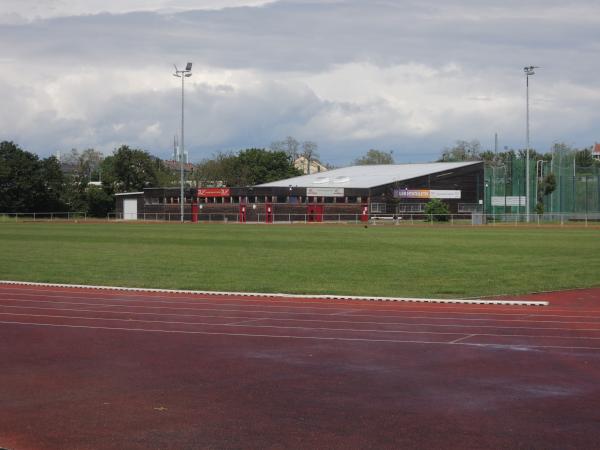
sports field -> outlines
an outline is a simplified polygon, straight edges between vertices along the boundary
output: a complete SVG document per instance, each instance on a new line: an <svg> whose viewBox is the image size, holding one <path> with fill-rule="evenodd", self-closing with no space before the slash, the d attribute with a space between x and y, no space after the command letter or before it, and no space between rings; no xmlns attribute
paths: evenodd
<svg viewBox="0 0 600 450"><path fill-rule="evenodd" d="M337 225L264 225L85 223L1 223L0 228L0 279L14 280L122 286L231 291L424 297L476 297L600 286L600 228L474 227L455 228L431 226L412 227Z"/></svg>

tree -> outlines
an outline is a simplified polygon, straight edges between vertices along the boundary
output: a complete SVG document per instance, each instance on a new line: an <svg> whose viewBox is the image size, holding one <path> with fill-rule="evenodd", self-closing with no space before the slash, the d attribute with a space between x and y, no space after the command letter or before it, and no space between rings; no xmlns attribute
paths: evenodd
<svg viewBox="0 0 600 450"><path fill-rule="evenodd" d="M108 193L102 188L98 186L94 186L90 185L86 190L85 195L86 211L88 215L96 217L106 217L108 213L113 210L115 201L113 196Z"/></svg>
<svg viewBox="0 0 600 450"><path fill-rule="evenodd" d="M481 160L481 145L478 140L466 141L462 140L458 140L453 147L444 149L441 158L437 161L442 162L476 161Z"/></svg>
<svg viewBox="0 0 600 450"><path fill-rule="evenodd" d="M36 155L23 150L12 142L4 141L0 143L0 212L42 212L64 210L64 205L61 200L63 181L63 176L56 158L52 157L42 160Z"/></svg>
<svg viewBox="0 0 600 450"><path fill-rule="evenodd" d="M394 164L392 152L386 152L374 149L370 149L365 155L359 158L354 161L354 165L375 165Z"/></svg>
<svg viewBox="0 0 600 450"><path fill-rule="evenodd" d="M594 159L592 153L590 149L582 149L584 150L577 151L575 155L575 159L577 167L586 168L594 166Z"/></svg>
<svg viewBox="0 0 600 450"><path fill-rule="evenodd" d="M102 172L102 181L108 192L122 192L141 191L145 187L154 187L159 186L163 183L165 178L168 179L174 175L163 165L162 161L152 156L148 152L138 149L132 149L124 145L115 151L113 155L107 157L103 160L100 168Z"/></svg>
<svg viewBox="0 0 600 450"><path fill-rule="evenodd" d="M230 179L230 185L236 185L241 186L265 183L300 175L302 174L295 168L288 158L286 153L282 152L274 152L263 149L252 148L240 152L233 162L233 175Z"/></svg>
<svg viewBox="0 0 600 450"><path fill-rule="evenodd" d="M201 185L213 185L244 186L258 184L301 175L301 172L296 169L285 151L272 151L254 148L241 151L237 154L229 153L218 153L211 159L204 160L196 166L194 178Z"/></svg>
<svg viewBox="0 0 600 450"><path fill-rule="evenodd" d="M272 142L269 149L272 151L281 151L286 153L292 162L296 160L299 155L300 143L296 139L291 136L287 136L284 140L280 141L276 141Z"/></svg>
<svg viewBox="0 0 600 450"><path fill-rule="evenodd" d="M449 220L449 210L447 205L439 199L432 199L425 205L424 212L425 214L431 217L432 220L440 222Z"/></svg>
<svg viewBox="0 0 600 450"><path fill-rule="evenodd" d="M537 197L537 201L535 209L536 214L544 214L544 205L543 200L544 196L551 194L556 188L556 178L553 172L549 172L543 179L538 182Z"/></svg>

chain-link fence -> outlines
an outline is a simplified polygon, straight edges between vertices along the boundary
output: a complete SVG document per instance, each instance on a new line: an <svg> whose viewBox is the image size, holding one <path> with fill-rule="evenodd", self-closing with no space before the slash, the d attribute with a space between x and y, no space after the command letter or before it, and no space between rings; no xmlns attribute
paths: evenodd
<svg viewBox="0 0 600 450"><path fill-rule="evenodd" d="M600 167L594 166L584 167L578 166L575 153L568 151L555 151L549 160L530 161L530 213L540 212L545 214L564 213L576 213L581 214L600 213ZM495 214L526 214L526 159L515 157L502 164L486 166L485 171L485 212ZM550 173L554 178L554 189L549 193L545 194ZM543 206L541 212L538 202Z"/></svg>

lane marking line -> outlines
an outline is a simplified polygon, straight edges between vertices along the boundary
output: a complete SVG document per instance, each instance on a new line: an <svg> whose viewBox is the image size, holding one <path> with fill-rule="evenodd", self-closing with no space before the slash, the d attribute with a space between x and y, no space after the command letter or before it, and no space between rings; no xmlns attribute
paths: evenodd
<svg viewBox="0 0 600 450"><path fill-rule="evenodd" d="M249 320L258 320L276 322L303 322L347 324L361 324L391 326L423 326L436 327L475 328L479 329L483 328L500 329L530 330L579 331L600 332L600 328L570 328L548 327L535 327L488 325L456 324L440 324L413 322L387 322L365 321L335 320L311 319L288 318L274 317L262 317L256 318L245 316L212 315L204 314L190 314L168 313L143 312L129 311L115 311L92 309L68 308L50 308L31 306L9 306L0 304L0 308L6 308L34 310L53 311L88 312L94 313L126 315L163 316L208 318L218 318L240 320L244 321ZM332 315L324 315L329 318ZM584 322L573 322L579 324ZM11 314L9 313L0 313L1 314Z"/></svg>
<svg viewBox="0 0 600 450"><path fill-rule="evenodd" d="M461 337L450 342L448 343L452 344L456 344L459 343L464 340L468 339L472 337L477 336L477 334L470 334L466 336Z"/></svg>
<svg viewBox="0 0 600 450"><path fill-rule="evenodd" d="M346 300L391 301L408 302L431 303L474 304L524 306L549 306L548 301L492 300L440 299L424 298L385 297L373 296L326 295L308 295L277 293L256 293L209 291L195 290L177 290L102 286L53 283L47 283L25 282L6 280L0 280L0 284L16 285L56 287L77 288L142 292L176 293L210 295L219 296L228 296L233 295L237 296L264 297L302 298L319 299Z"/></svg>
<svg viewBox="0 0 600 450"><path fill-rule="evenodd" d="M280 315L334 317L331 313L303 312L274 311L262 310L249 311L244 309L226 308L195 308L175 307L167 308L159 306L131 305L109 304L97 304L85 302L52 301L38 300L8 299L0 299L2 301L28 303L59 304L89 306L95 306L107 308L119 308L123 310L139 309L160 310L167 309L171 311L202 311L225 312L235 313L235 312ZM481 322L505 322L554 323L577 324L600 324L600 321L591 322L581 321L567 321L545 320L523 319L514 318L510 319L477 318L467 317L445 317L423 316L411 316L404 314L386 314L385 317L390 318L413 319L421 319L447 321L454 320L454 321ZM352 318L381 318L383 314L352 314ZM517 315L517 317L530 317L527 315Z"/></svg>
<svg viewBox="0 0 600 450"><path fill-rule="evenodd" d="M234 323L185 322L179 321L144 320L140 319L124 318L108 318L34 314L12 313L0 313L0 315L17 316L23 316L33 318L48 318L82 320L92 320L100 322L104 321L133 322L151 324L180 325L191 326L228 327L258 328L300 330L309 331L364 333L405 334L462 335L465 333L455 332L396 330L358 329L348 328L310 327L275 325L258 325L248 324L248 322L260 321L264 319L256 319ZM517 334L475 333L466 336L462 336L448 343L457 343L461 341L476 336L501 337L514 337L548 339L569 339L600 340L600 337L580 336L560 336Z"/></svg>
<svg viewBox="0 0 600 450"><path fill-rule="evenodd" d="M106 297L88 297L108 300L116 296L120 300L134 301L137 300L166 299L175 300L190 300L190 296L156 295L147 296L152 293L142 293L130 292L126 293L117 291L105 291L100 293ZM250 304L253 303L272 303L308 305L324 305L323 301L310 301L306 299L299 301L294 301L293 299L277 298L261 298L253 299L248 297L238 298L234 296L223 296L217 301L222 302L227 302L236 301ZM51 293L71 292L75 289L60 289L54 288L50 291L42 288L20 286L16 287L0 284L0 295L6 292L15 295L30 295L34 296L47 295ZM470 311L490 311L490 308L485 305L470 305ZM370 308L371 304L357 301L350 304L358 309ZM192 299L196 301L200 300L205 301L210 301L213 296L197 294ZM332 300L328 304L349 307L349 300L337 301ZM456 305L440 305L435 306L440 309L451 311L456 310ZM501 310L510 311L518 311L523 309L518 306L506 306ZM377 310L388 310L392 311L396 310L395 308L381 305ZM417 308L421 305L411 304L405 304L405 308ZM22 293L26 291L29 292L42 292L45 294L32 294ZM581 311L584 312L596 312L600 313L600 310L596 311ZM553 307L552 311L562 311Z"/></svg>
<svg viewBox="0 0 600 450"><path fill-rule="evenodd" d="M314 302L310 303L318 306L297 306L277 305L266 303L255 305L246 305L244 300L228 300L228 304L220 301L213 302L208 298L201 298L196 301L191 302L187 301L179 301L177 297L162 297L173 299L171 300L152 300L152 297L144 299L142 297L133 299L128 298L97 297L81 295L70 295L70 296L46 294L12 293L11 291L10 296L29 297L42 297L42 299L49 299L54 298L68 300L93 300L131 303L135 307L135 303L161 304L170 305L188 305L200 307L209 306L255 308L277 308L300 309L311 309L316 311L329 310L339 311L342 307L346 308L341 313L358 312L372 312L372 310L360 306L349 311L348 306L355 306L347 303L335 303L340 307L323 306L324 302ZM523 317L538 316L553 316L550 314L540 314L534 315L523 312L521 307L521 312L495 312L488 308L478 310L482 312L450 310L437 311L429 310L385 308L375 310L385 312L414 313L467 315ZM39 301L34 299L26 299L6 297L0 294L0 301L4 300L13 301L34 302ZM232 301L240 301L243 303L238 304L230 303ZM589 317L589 315L573 316L574 317ZM39 300L40 303L48 300ZM139 307L144 307L145 305L140 304ZM274 303L278 301L268 301ZM329 312L328 315L334 315Z"/></svg>
<svg viewBox="0 0 600 450"><path fill-rule="evenodd" d="M463 342L452 344L446 341L426 341L404 340L377 339L355 338L329 337L299 336L259 334L194 331L160 330L112 327L72 325L45 324L22 322L16 322L0 321L1 324L28 326L33 326L59 328L88 329L93 329L115 331L140 332L174 334L207 335L241 337L254 337L276 339L317 340L326 341L366 342L375 343L403 343L426 344L453 345L460 345L485 348L486 347L505 348L509 349L517 347L524 347L522 344L467 343ZM567 350L600 350L600 347L568 346L526 345L525 347L530 348L564 349Z"/></svg>
<svg viewBox="0 0 600 450"><path fill-rule="evenodd" d="M92 306L96 306L110 308L126 308L133 309L137 308L154 309L167 309L171 311L196 311L251 312L244 309L238 308L187 308L138 305L132 305L80 302L59 301L51 300L30 300L18 299L0 298L0 301L12 302L54 304ZM396 317L414 319L447 320L485 321L508 322L532 322L587 323L589 322L572 322L545 320L505 319L478 318L468 317L440 317L420 316L412 317L405 314L388 314L385 316L391 318ZM279 311L256 310L252 313L271 314L280 314L333 317L331 313L305 312ZM383 314L352 314L352 317L381 317ZM528 317L528 314L516 314L515 317ZM406 313L415 314L414 310ZM422 313L429 314L428 310ZM264 308L269 308L265 304ZM320 309L314 308L318 311ZM597 323L600 323L600 319Z"/></svg>

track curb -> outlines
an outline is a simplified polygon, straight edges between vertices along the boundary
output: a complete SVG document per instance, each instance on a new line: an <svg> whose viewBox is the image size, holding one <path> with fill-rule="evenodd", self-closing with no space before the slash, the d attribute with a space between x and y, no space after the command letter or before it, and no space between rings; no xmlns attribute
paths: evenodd
<svg viewBox="0 0 600 450"><path fill-rule="evenodd" d="M0 285L17 285L47 287L57 287L75 289L83 289L140 292L182 294L220 296L262 297L271 298L279 297L288 298L303 298L333 300L389 301L398 302L453 304L493 305L510 306L548 306L550 302L544 301L506 300L497 300L475 299L471 300L463 299L443 299L396 297L358 296L332 295L314 295L278 293L223 292L219 291L184 290L122 287L53 283L28 282L20 281L0 280Z"/></svg>

